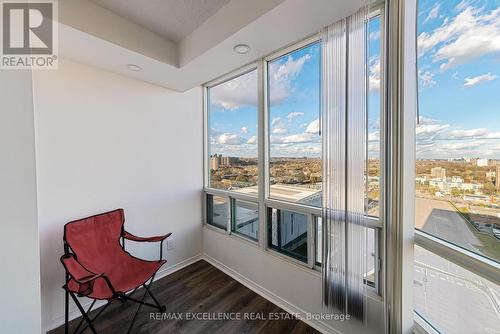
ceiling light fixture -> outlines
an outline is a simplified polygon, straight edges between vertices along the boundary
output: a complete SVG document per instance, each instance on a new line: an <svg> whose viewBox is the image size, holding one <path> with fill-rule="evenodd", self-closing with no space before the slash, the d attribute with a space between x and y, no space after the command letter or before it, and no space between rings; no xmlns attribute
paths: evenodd
<svg viewBox="0 0 500 334"><path fill-rule="evenodd" d="M235 45L233 49L236 53L241 54L245 54L249 52L250 50L250 46L246 44L237 44L239 45Z"/></svg>
<svg viewBox="0 0 500 334"><path fill-rule="evenodd" d="M140 65L132 64L127 64L126 66L128 70L137 72L142 70L142 67L138 66Z"/></svg>

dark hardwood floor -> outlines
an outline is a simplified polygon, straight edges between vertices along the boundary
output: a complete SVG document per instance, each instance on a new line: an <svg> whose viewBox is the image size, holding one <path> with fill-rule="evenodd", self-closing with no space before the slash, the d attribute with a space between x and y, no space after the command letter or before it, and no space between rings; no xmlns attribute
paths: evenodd
<svg viewBox="0 0 500 334"><path fill-rule="evenodd" d="M192 334L229 333L319 333L302 321L296 319L272 303L252 291L205 261L201 260L152 284L152 291L162 304L166 305L166 311L163 315L156 310L146 306L142 307L135 324L132 333L186 333ZM101 316L95 323L96 328L99 333L126 333L130 322L137 308L137 304L128 302L124 304L115 301ZM202 320L185 319L189 316L201 317L205 316L216 317L220 311L235 318L240 316L241 320ZM75 328L81 318L77 318L70 323L70 330ZM64 333L63 325L49 333L56 334ZM142 296L142 290L138 290L134 296ZM255 319L244 319L246 315ZM87 328L86 333L91 333Z"/></svg>

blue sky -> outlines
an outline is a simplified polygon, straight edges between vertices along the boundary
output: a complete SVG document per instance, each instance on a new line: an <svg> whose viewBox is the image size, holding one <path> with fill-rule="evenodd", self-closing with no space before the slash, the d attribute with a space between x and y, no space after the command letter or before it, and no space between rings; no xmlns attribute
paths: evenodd
<svg viewBox="0 0 500 334"><path fill-rule="evenodd" d="M500 0L488 0L442 1L420 0L419 5L417 35L418 55L420 123L417 127L417 158L449 158L472 157L500 158ZM318 133L320 48L318 44L314 44L279 58L269 64L271 156L320 157L321 145ZM210 117L209 122L212 152L230 156L257 157L257 71L253 71L211 89ZM369 27L369 66L368 135L369 155L376 158L379 154L380 86L380 19L373 19Z"/></svg>
<svg viewBox="0 0 500 334"><path fill-rule="evenodd" d="M269 95L270 99L269 116L271 143L271 157L321 157L321 139L319 135L320 89L320 43L314 43L296 51L285 55L269 63ZM209 120L211 153L244 157L257 157L257 136L257 83L256 70L210 89L210 116ZM371 78L369 117L370 130L374 133L378 132L380 107L379 90L379 74L375 73ZM380 23L376 18L370 26L370 62L372 69L379 72L379 63L378 59L380 44L379 27ZM369 145L374 154L378 154L378 139L372 138Z"/></svg>
<svg viewBox="0 0 500 334"><path fill-rule="evenodd" d="M500 76L500 1L425 1L419 1L418 28L418 52L420 124L417 128L417 156L421 158L449 158L472 157L500 158Z"/></svg>

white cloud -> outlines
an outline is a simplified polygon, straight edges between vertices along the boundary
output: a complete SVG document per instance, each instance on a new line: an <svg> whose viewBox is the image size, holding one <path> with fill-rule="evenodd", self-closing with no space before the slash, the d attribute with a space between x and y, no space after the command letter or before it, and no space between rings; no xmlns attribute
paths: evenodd
<svg viewBox="0 0 500 334"><path fill-rule="evenodd" d="M437 137L444 131L451 126L448 124L444 124L437 120L432 119L423 117L419 117L419 123L416 129L417 140L426 140Z"/></svg>
<svg viewBox="0 0 500 334"><path fill-rule="evenodd" d="M374 57L369 60L369 90L371 91L380 89L380 57Z"/></svg>
<svg viewBox="0 0 500 334"><path fill-rule="evenodd" d="M295 144L273 144L271 147L271 156L279 156L283 157L287 156L294 157L311 156L318 157L321 152L321 143L299 143Z"/></svg>
<svg viewBox="0 0 500 334"><path fill-rule="evenodd" d="M483 141L473 141L471 142L447 143L443 143L439 145L438 146L438 150L453 151L460 152L466 150L477 149L484 145L486 143Z"/></svg>
<svg viewBox="0 0 500 334"><path fill-rule="evenodd" d="M319 119L315 119L317 120L312 121L307 127L305 131L305 133L312 134L318 134L320 130L319 127Z"/></svg>
<svg viewBox="0 0 500 334"><path fill-rule="evenodd" d="M232 111L245 106L256 106L257 102L257 75L256 70L248 73L221 84L210 89L210 99L211 103L219 107Z"/></svg>
<svg viewBox="0 0 500 334"><path fill-rule="evenodd" d="M423 71L419 70L418 72L418 76L419 82L421 85L421 86L426 88L434 86L436 83L436 81L434 79L434 73L433 73L429 71Z"/></svg>
<svg viewBox="0 0 500 334"><path fill-rule="evenodd" d="M368 133L368 141L371 142L376 142L380 141L380 132L378 131L375 131Z"/></svg>
<svg viewBox="0 0 500 334"><path fill-rule="evenodd" d="M426 18L423 23L425 24L425 23L434 19L438 17L439 13L439 9L440 5L439 3L436 3L431 9L429 12L428 16Z"/></svg>
<svg viewBox="0 0 500 334"><path fill-rule="evenodd" d="M476 85L482 82L490 81L494 80L499 76L495 75L492 75L489 71L488 73L474 77L466 77L464 80L464 87L471 87Z"/></svg>
<svg viewBox="0 0 500 334"><path fill-rule="evenodd" d="M420 117L420 123L417 127L417 153L419 157L435 158L452 157L456 158L468 156L469 157L479 156L484 157L493 157L498 156L498 150L500 147L500 132L496 132L486 128L465 129L457 128L452 128L451 124L446 124L438 120L422 117ZM495 150L496 144L498 146Z"/></svg>
<svg viewBox="0 0 500 334"><path fill-rule="evenodd" d="M285 134L289 131L285 128L281 127L276 127L272 129L272 133L275 134Z"/></svg>
<svg viewBox="0 0 500 334"><path fill-rule="evenodd" d="M290 112L289 114L288 112L287 118L290 122L295 118L301 116L305 114L302 112Z"/></svg>
<svg viewBox="0 0 500 334"><path fill-rule="evenodd" d="M228 145L239 145L243 143L244 142L244 138L236 134L230 133L223 133L212 137L211 143L215 144Z"/></svg>
<svg viewBox="0 0 500 334"><path fill-rule="evenodd" d="M271 126L275 126L279 123L281 122L281 118L280 117L276 117L274 118L273 118L271 122Z"/></svg>
<svg viewBox="0 0 500 334"><path fill-rule="evenodd" d="M486 14L483 9L478 9L463 3L456 7L461 11L458 15L451 20L445 19L442 25L434 30L432 33L423 32L418 37L418 48L420 56L431 50L436 49L432 56L434 62L443 62L440 66L441 70L446 70L455 66L459 65L486 54L500 52L500 7Z"/></svg>
<svg viewBox="0 0 500 334"><path fill-rule="evenodd" d="M288 130L285 124L281 118L280 117L276 117L275 119L274 117L271 123L271 132L274 134L284 134L288 133Z"/></svg>
<svg viewBox="0 0 500 334"><path fill-rule="evenodd" d="M248 139L247 144L252 144L252 145L257 143L257 138L256 136L252 136L252 137Z"/></svg>
<svg viewBox="0 0 500 334"><path fill-rule="evenodd" d="M431 136L435 136L441 132L442 131L448 128L450 126L447 124L421 124L419 125L418 125L416 130L416 134L419 139L422 139Z"/></svg>
<svg viewBox="0 0 500 334"><path fill-rule="evenodd" d="M294 88L291 83L301 71L304 65L311 57L311 55L307 54L297 59L293 59L290 55L285 62L274 62L269 65L270 89L270 102L272 106L280 103L294 92Z"/></svg>
<svg viewBox="0 0 500 334"><path fill-rule="evenodd" d="M320 142L320 137L318 136L319 130L319 120L317 119L308 124L304 132L297 134L284 135L273 131L273 134L270 139L272 144L289 144L312 143L316 143Z"/></svg>
<svg viewBox="0 0 500 334"><path fill-rule="evenodd" d="M248 132L248 128L244 126L241 128L241 132L244 134L247 134Z"/></svg>
<svg viewBox="0 0 500 334"><path fill-rule="evenodd" d="M380 39L380 31L373 31L375 32L370 32L369 37L370 40L376 40Z"/></svg>
<svg viewBox="0 0 500 334"><path fill-rule="evenodd" d="M475 129L465 130L461 129L449 131L446 135L446 138L451 139L500 139L500 132L493 132L488 129L484 128L479 128Z"/></svg>
<svg viewBox="0 0 500 334"><path fill-rule="evenodd" d="M318 137L310 133L302 133L300 134L296 134L285 136L271 136L271 143L274 144L288 144L305 143L309 143L314 141Z"/></svg>

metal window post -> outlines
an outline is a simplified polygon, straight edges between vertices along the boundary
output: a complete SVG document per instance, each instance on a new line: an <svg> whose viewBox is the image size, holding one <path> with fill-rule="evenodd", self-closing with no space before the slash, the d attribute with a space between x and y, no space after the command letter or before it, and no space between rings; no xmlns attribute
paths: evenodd
<svg viewBox="0 0 500 334"><path fill-rule="evenodd" d="M386 333L413 333L413 256L414 204L415 146L416 95L415 46L416 31L415 26L416 0L387 0L386 5L386 31L385 60L386 76L384 81L386 94L385 106L386 130L385 180L386 184L385 201L385 236L386 244L385 251L386 267L385 282L386 310Z"/></svg>

